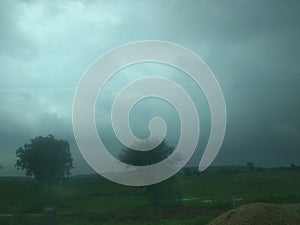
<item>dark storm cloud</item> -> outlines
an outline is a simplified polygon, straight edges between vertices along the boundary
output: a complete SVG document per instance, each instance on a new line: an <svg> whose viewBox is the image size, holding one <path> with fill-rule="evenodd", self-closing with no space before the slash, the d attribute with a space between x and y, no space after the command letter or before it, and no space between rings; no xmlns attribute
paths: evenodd
<svg viewBox="0 0 300 225"><path fill-rule="evenodd" d="M208 64L216 75L223 89L226 101L228 114L228 124L226 136L221 151L214 164L244 164L249 160L261 165L274 166L300 162L300 145L299 141L300 119L300 66L299 62L300 56L300 5L299 1L260 0L252 1L241 0L213 1L177 1L167 2L155 1L1 1L0 6L0 123L0 149L1 155L0 162L5 167L0 173L5 174L5 168L13 168L15 149L35 136L52 133L58 137L69 139L76 157L76 173L89 170L76 147L72 132L71 118L73 94L83 72L94 59L117 45L144 39L159 39L176 42L189 48L201 56ZM196 166L201 155L198 153L191 163ZM110 111L104 110L106 117ZM108 123L97 118L102 123ZM129 79L124 75L123 80Z"/></svg>
<svg viewBox="0 0 300 225"><path fill-rule="evenodd" d="M19 13L25 7L20 2L16 2L4 0L0 4L0 25L1 29L0 34L0 42L1 54L17 58L30 59L36 56L36 51L34 41L30 39L30 35L28 37L22 27L22 18Z"/></svg>

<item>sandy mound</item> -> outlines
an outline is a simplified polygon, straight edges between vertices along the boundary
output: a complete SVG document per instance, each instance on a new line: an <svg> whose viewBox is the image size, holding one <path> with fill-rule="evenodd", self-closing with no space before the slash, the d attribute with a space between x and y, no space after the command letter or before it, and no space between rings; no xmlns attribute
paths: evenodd
<svg viewBox="0 0 300 225"><path fill-rule="evenodd" d="M218 217L212 222L208 225L300 225L300 204L288 205L281 205L261 203L254 203L245 205L235 209L223 214Z"/></svg>

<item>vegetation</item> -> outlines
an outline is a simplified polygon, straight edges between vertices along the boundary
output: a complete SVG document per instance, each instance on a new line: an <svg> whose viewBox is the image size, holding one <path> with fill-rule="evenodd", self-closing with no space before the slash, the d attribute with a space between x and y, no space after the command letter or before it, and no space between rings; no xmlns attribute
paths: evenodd
<svg viewBox="0 0 300 225"><path fill-rule="evenodd" d="M108 181L98 176L83 176L73 177L67 181L63 181L54 185L53 191L57 214L58 225L94 225L103 224L107 225L134 224L145 224L149 225L160 224L172 225L187 224L196 225L207 224L222 213L232 209L232 197L238 197L243 199L240 205L254 202L277 203L284 204L300 202L300 170L284 169L286 170L271 170L247 172L215 172L186 175L177 175L177 187L181 193L181 204L173 207L165 206L156 207L152 205L150 200L141 188L123 186ZM35 180L29 179L0 179L0 200L5 203L0 205L0 224L11 225L40 225L43 218L43 197L36 192Z"/></svg>
<svg viewBox="0 0 300 225"><path fill-rule="evenodd" d="M58 140L52 135L44 137L40 136L32 139L30 143L23 146L19 148L16 152L17 158L16 167L19 169L25 170L27 176L32 177L32 176L38 181L47 184L48 188L48 192L51 192L51 188L54 181L60 178L68 177L70 174L70 170L73 166L72 165L73 161L71 156L70 149L68 141L64 140Z"/></svg>
<svg viewBox="0 0 300 225"><path fill-rule="evenodd" d="M142 187L142 190L147 198L148 198L152 206L174 206L179 204L180 202L176 200L180 199L180 191L178 183L177 177L172 177L172 178L157 184ZM123 149L123 151L119 157L125 163L138 166L142 166L151 165L158 162L162 161L170 155L174 149L168 145L166 141L163 141L159 146L152 150L145 152L141 152L127 148ZM141 149L146 146L140 146ZM150 141L148 144L151 145Z"/></svg>

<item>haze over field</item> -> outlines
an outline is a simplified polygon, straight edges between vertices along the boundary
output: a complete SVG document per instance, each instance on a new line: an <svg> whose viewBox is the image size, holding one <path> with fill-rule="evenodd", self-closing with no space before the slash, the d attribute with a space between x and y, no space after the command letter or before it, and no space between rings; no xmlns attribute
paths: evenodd
<svg viewBox="0 0 300 225"><path fill-rule="evenodd" d="M14 1L5 0L0 2L0 152L0 162L3 167L0 171L0 176L24 174L14 168L16 160L15 153L16 149L38 135L46 135L50 133L60 138L69 140L74 158L74 174L90 173L92 171L85 162L77 149L72 129L72 103L77 84L86 69L95 59L111 49L125 43L147 39L171 41L189 48L203 58L215 74L219 81L224 93L228 115L227 130L222 148L213 165L244 165L250 161L260 166L288 166L293 163L300 166L300 23L300 2L296 0L284 1L277 0L227 1L132 1L32 1L21 0ZM103 139L116 155L120 146L113 135L109 120L112 101L117 92L125 84L142 76L161 75L177 80L193 97L201 118L201 130L199 150L190 161L189 165L197 165L207 141L210 127L209 109L203 95L183 73L166 66L148 63L144 65L136 65L119 72L107 85L100 96L97 106L96 119L99 131L103 134ZM142 137L147 137L147 122L154 116L161 115L169 126L168 143L175 144L179 134L179 126L178 117L174 109L164 102L152 98L134 108L131 120L134 132Z"/></svg>

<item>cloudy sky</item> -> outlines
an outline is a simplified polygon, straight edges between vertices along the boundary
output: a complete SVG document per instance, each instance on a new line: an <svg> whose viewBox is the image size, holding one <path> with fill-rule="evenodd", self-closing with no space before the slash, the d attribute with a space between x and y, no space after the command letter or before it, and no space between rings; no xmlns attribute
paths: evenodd
<svg viewBox="0 0 300 225"><path fill-rule="evenodd" d="M144 40L163 40L173 42L189 48L203 58L215 74L223 90L227 107L228 119L226 135L220 152L213 165L244 165L250 160L261 166L284 166L293 163L300 165L300 1L263 0L189 1L182 0L162 1L67 1L2 0L0 4L0 162L4 168L0 170L0 175L12 175L21 174L14 169L16 149L38 135L53 134L57 137L69 140L75 161L74 174L87 173L92 171L82 158L76 145L72 129L72 106L75 90L85 70L98 57L115 47L130 42ZM98 129L104 134L107 145L115 143L109 124L109 106L115 95L124 83L143 74L163 73L169 75L178 73L178 81L182 74L164 66L147 64L126 69L118 74L105 89L97 105L96 119L99 123ZM147 132L147 123L151 117L158 114L165 118L171 128L168 134L171 143L178 135L178 119L170 106L153 107L148 111L146 106L134 109L132 117L136 133ZM182 85L188 88L202 116L210 115L200 90L193 94L193 84L183 78ZM209 118L202 119L204 130L198 150L189 165L197 165L209 131ZM164 104L157 100L153 100L150 104Z"/></svg>

